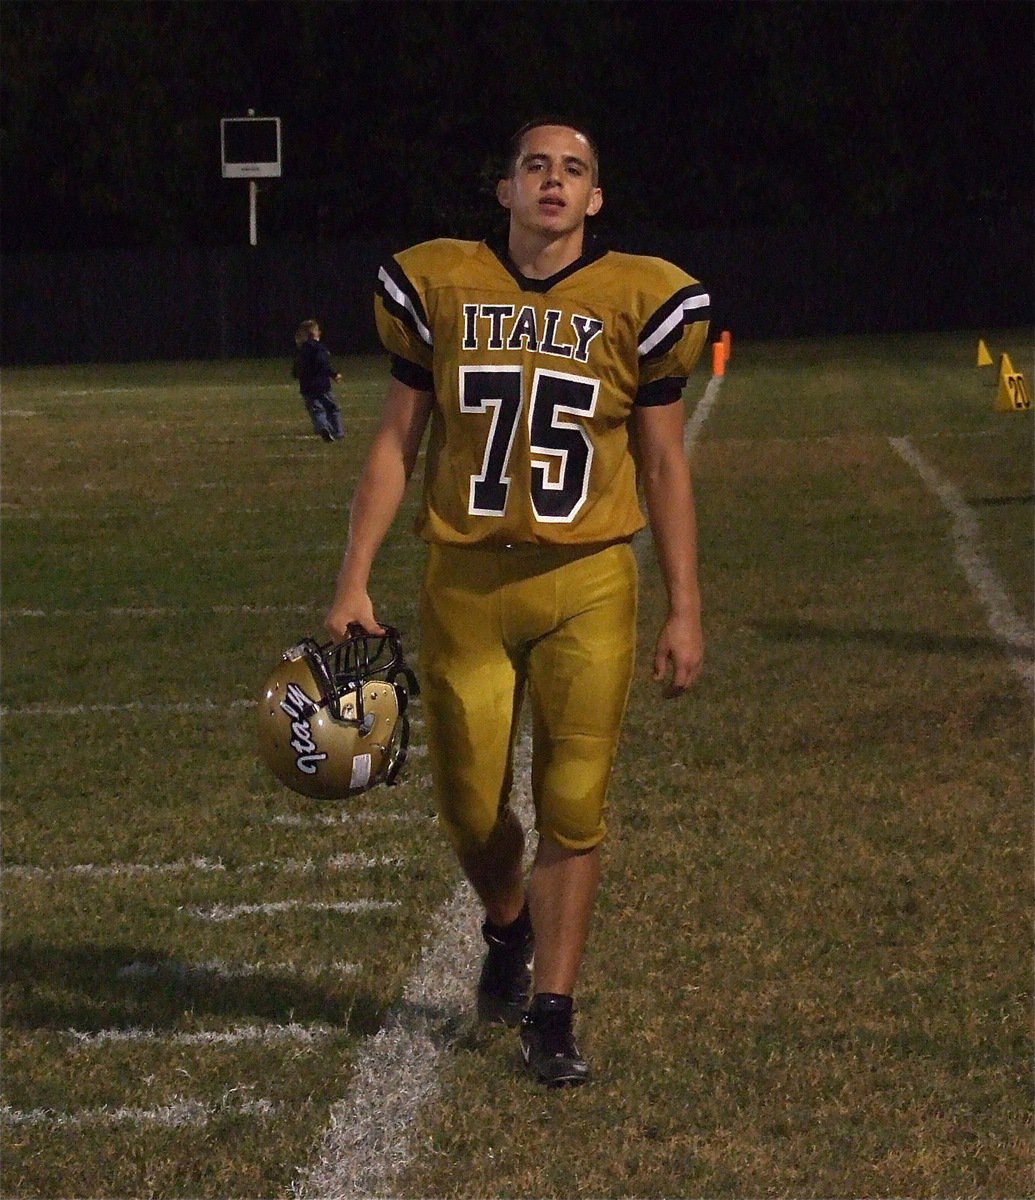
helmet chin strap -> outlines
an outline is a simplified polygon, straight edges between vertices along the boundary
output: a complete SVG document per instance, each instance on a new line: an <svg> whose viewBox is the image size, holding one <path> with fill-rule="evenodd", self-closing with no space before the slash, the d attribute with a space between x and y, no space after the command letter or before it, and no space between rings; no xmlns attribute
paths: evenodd
<svg viewBox="0 0 1035 1200"><path fill-rule="evenodd" d="M384 781L387 786L393 786L407 758L409 742L410 724L406 713L401 711L396 729L396 743L393 751L389 752L389 763Z"/></svg>

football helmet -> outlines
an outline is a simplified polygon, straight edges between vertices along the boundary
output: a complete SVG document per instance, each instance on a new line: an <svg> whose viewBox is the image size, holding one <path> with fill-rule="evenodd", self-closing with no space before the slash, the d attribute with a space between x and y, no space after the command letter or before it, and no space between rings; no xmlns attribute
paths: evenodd
<svg viewBox="0 0 1035 1200"><path fill-rule="evenodd" d="M386 625L384 635L372 635L353 624L345 641L322 644L308 637L286 651L265 684L259 707L258 736L260 757L276 777L295 792L317 799L337 800L361 793L380 783L394 784L404 763L409 740L408 698L420 694L416 678L405 662L399 631Z"/></svg>

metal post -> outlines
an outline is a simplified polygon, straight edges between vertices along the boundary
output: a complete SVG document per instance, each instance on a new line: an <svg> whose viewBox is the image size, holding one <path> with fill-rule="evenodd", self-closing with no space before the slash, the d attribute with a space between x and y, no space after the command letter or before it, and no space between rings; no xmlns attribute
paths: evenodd
<svg viewBox="0 0 1035 1200"><path fill-rule="evenodd" d="M253 179L249 181L249 217L250 243L253 247L257 245L257 181Z"/></svg>

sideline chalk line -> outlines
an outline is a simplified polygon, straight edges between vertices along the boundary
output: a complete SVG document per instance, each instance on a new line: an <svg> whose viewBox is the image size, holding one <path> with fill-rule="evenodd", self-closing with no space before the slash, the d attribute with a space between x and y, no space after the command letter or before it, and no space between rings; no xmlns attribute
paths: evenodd
<svg viewBox="0 0 1035 1200"><path fill-rule="evenodd" d="M940 502L952 519L951 535L955 557L969 584L985 611L989 628L1003 644L1009 663L1030 693L1035 683L1035 640L1032 629L1019 616L1006 590L982 551L980 527L974 512L956 486L942 475L921 456L907 437L889 437L889 442L893 449L921 478L928 489Z"/></svg>
<svg viewBox="0 0 1035 1200"><path fill-rule="evenodd" d="M382 1028L362 1045L347 1094L330 1108L330 1123L320 1140L309 1166L301 1170L291 1188L295 1198L332 1198L357 1200L391 1195L391 1185L413 1157L417 1113L439 1093L438 1061L441 1051L471 1019L474 973L481 954L480 917L471 886L462 878L450 899L435 915L416 968L405 987L401 1002L390 1012ZM516 747L513 807L526 829L532 818L530 794L531 738L525 733ZM532 854L533 836L526 845L526 859Z"/></svg>
<svg viewBox="0 0 1035 1200"><path fill-rule="evenodd" d="M401 1003L393 1009L381 1030L361 1047L347 1095L331 1107L330 1122L309 1166L301 1170L291 1189L296 1200L362 1200L393 1195L392 1186L408 1164L415 1150L414 1137L419 1110L437 1096L441 1085L438 1076L438 1057L472 1009L473 976L480 956L479 912L469 885L464 879L433 921L417 969L406 985ZM526 733L520 740L515 755L515 810L527 828L531 818L530 782L531 740ZM713 376L686 427L683 443L689 454L717 398L722 378Z"/></svg>
<svg viewBox="0 0 1035 1200"><path fill-rule="evenodd" d="M701 399L695 407L694 411L687 422L684 431L684 447L688 455L693 451L702 429L717 401L723 382L724 376L713 376L710 380Z"/></svg>

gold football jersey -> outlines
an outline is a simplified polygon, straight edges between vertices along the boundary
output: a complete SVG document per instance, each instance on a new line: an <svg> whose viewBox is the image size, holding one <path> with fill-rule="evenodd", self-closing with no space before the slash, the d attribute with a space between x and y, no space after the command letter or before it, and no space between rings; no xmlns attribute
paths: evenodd
<svg viewBox="0 0 1035 1200"><path fill-rule="evenodd" d="M637 498L635 466L630 449L629 420L634 405L674 402L706 341L710 298L701 285L664 259L593 250L546 281L526 279L486 242L440 239L416 245L390 259L379 272L374 311L381 340L396 362L395 373L410 385L434 392L421 512L416 531L429 542L452 545L506 543L593 544L630 537L645 524Z"/></svg>

